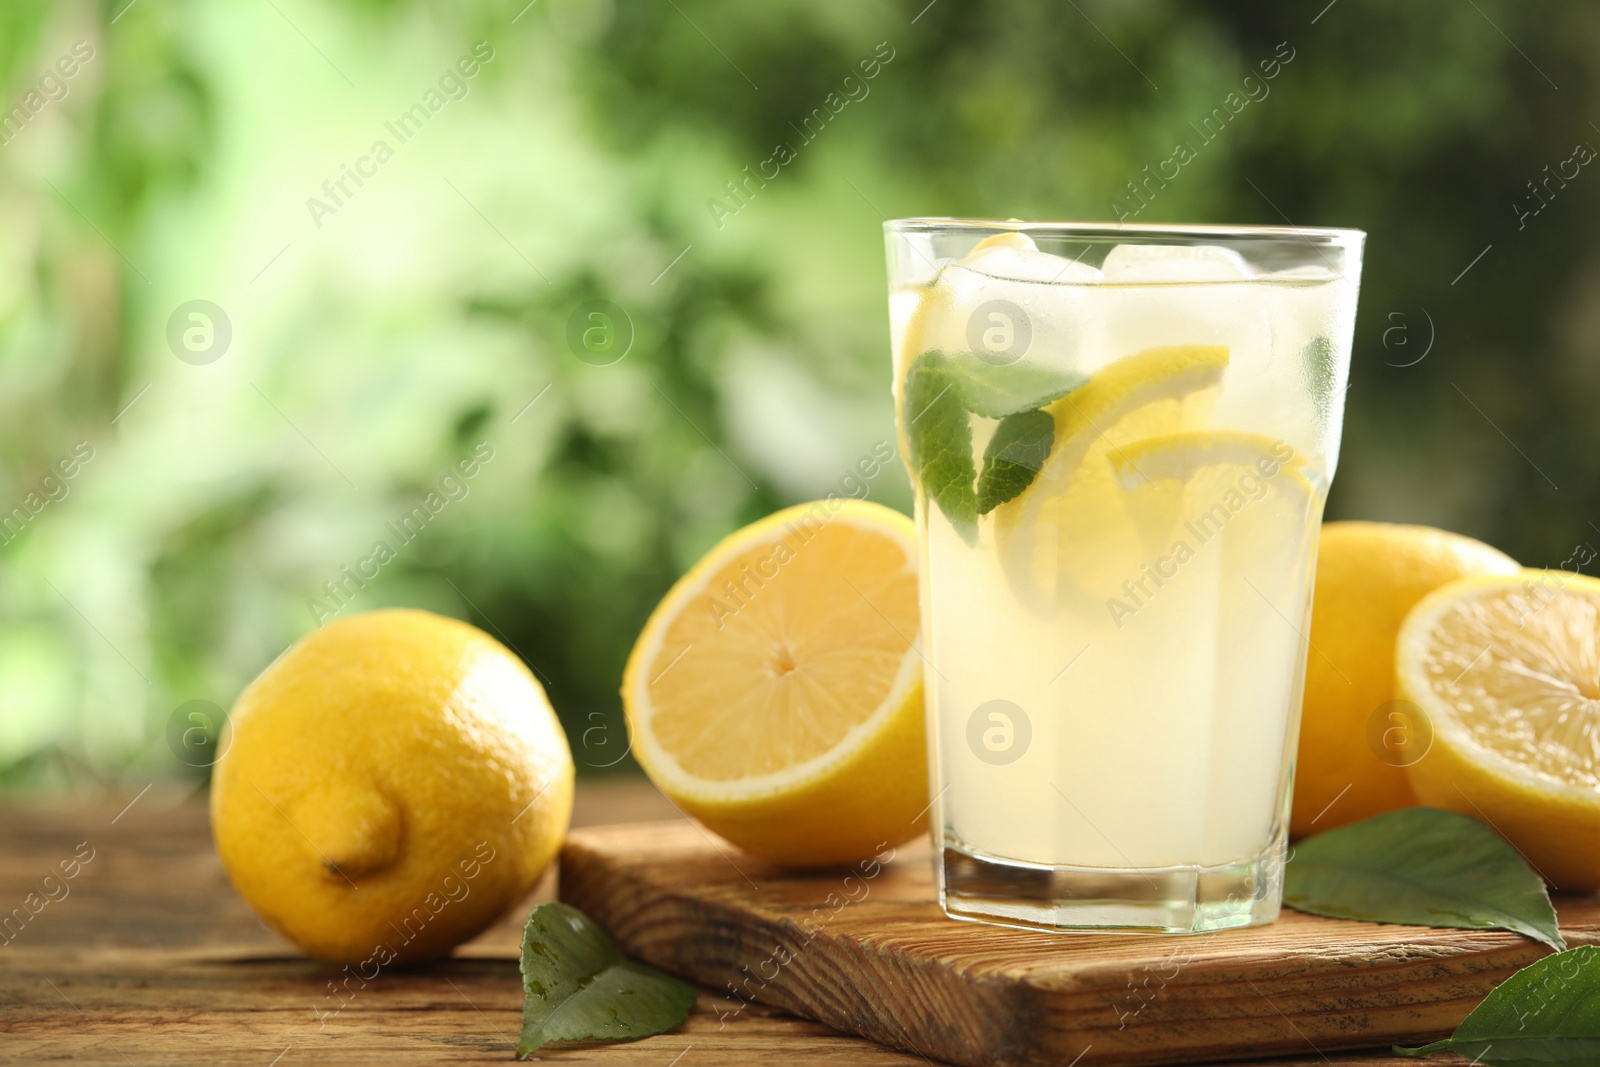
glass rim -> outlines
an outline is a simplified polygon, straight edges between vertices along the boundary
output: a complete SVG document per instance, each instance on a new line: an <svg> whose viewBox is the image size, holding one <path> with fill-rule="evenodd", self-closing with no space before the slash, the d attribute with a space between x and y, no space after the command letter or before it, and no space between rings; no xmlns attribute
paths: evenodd
<svg viewBox="0 0 1600 1067"><path fill-rule="evenodd" d="M1037 234L1088 242L1114 241L1122 243L1159 240L1188 241L1203 239L1243 242L1258 241L1280 241L1348 248L1365 242L1366 232L1352 228L1204 224L1125 223L1109 222L1008 220L961 217L909 217L884 220L883 227L886 233L901 234L980 232L986 233L1011 232Z"/></svg>

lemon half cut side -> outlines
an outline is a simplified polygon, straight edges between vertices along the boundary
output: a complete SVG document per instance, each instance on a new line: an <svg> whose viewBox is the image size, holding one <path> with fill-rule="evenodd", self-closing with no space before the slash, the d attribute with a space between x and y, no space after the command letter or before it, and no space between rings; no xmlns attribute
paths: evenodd
<svg viewBox="0 0 1600 1067"><path fill-rule="evenodd" d="M913 836L921 829L928 799L914 527L907 517L877 504L836 499L787 509L734 533L716 546L673 587L649 619L628 660L622 692L638 760L656 785L683 810L754 856L789 865L814 866L852 862Z"/></svg>
<svg viewBox="0 0 1600 1067"><path fill-rule="evenodd" d="M1561 571L1525 570L1517 574L1467 577L1436 589L1410 612L1401 628L1397 648L1397 674L1400 693L1421 708L1433 728L1433 744L1427 755L1406 769L1411 784L1422 803L1458 811L1487 822L1513 843L1543 876L1562 891L1600 889L1600 579Z"/></svg>

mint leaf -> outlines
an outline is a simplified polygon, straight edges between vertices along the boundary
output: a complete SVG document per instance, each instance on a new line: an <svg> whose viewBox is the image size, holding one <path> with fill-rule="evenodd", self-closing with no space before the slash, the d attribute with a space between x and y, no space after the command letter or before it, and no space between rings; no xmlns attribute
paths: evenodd
<svg viewBox="0 0 1600 1067"><path fill-rule="evenodd" d="M998 419L1043 407L1068 394L1083 384L1088 378L1079 372L1059 369L1032 362L996 364L977 354L961 353L947 358L948 372L961 391L962 400L968 410L981 416Z"/></svg>
<svg viewBox="0 0 1600 1067"><path fill-rule="evenodd" d="M984 453L984 465L977 485L977 509L979 514L987 514L997 506L1018 496L1030 485L1044 465L1054 442L1056 422L1050 414L1041 410L1030 410L1007 416L1000 421Z"/></svg>
<svg viewBox="0 0 1600 1067"><path fill-rule="evenodd" d="M1020 362L998 366L971 352L950 356L934 349L920 354L908 370L903 391L903 414L914 470L926 496L935 502L970 544L976 540L976 518L1024 491L1042 467L1054 442L1053 418L1039 409L1076 389L1088 379L1080 373ZM1002 420L985 454L984 475L975 493L973 481L979 477L974 463L970 415Z"/></svg>
<svg viewBox="0 0 1600 1067"><path fill-rule="evenodd" d="M1334 357L1334 351L1331 341L1327 336L1319 335L1306 344L1300 354L1303 370L1309 382L1311 396L1319 416L1326 418L1330 413L1336 385L1340 380Z"/></svg>
<svg viewBox="0 0 1600 1067"><path fill-rule="evenodd" d="M975 477L970 420L957 374L953 373L948 359L935 350L920 355L908 371L904 387L904 419L913 464L922 488L970 543L975 538L976 502L973 486Z"/></svg>
<svg viewBox="0 0 1600 1067"><path fill-rule="evenodd" d="M1511 930L1562 950L1566 948L1542 878L1528 866L1515 849L1491 829L1470 817L1433 808L1416 807L1394 811L1312 837L1297 845L1285 876L1284 903L1298 910L1329 917L1436 927Z"/></svg>
<svg viewBox="0 0 1600 1067"><path fill-rule="evenodd" d="M577 908L554 901L534 907L525 927L521 951L521 968L525 997L522 1026L517 1047L517 1057L525 1059L549 1041L612 1040L640 1038L669 1030L685 1022L698 996L696 988L659 970L625 958L605 930Z"/></svg>
<svg viewBox="0 0 1600 1067"><path fill-rule="evenodd" d="M1447 1039L1416 1048L1394 1047L1393 1051L1401 1056L1420 1057L1448 1049L1487 1067L1528 1067L1532 1065L1589 1064L1600 1062L1600 947L1583 946L1546 957L1512 975L1489 993Z"/></svg>

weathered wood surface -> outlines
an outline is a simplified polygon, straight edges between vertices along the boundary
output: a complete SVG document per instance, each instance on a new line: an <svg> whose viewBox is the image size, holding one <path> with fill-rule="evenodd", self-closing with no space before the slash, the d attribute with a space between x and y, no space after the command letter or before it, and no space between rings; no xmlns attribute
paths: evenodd
<svg viewBox="0 0 1600 1067"><path fill-rule="evenodd" d="M305 959L259 923L226 882L211 847L203 800L156 788L135 798L136 790L100 800L45 798L0 804L0 913L16 906L85 841L95 850L60 898L0 947L0 1064L198 1064L207 1067L297 1067L304 1064L394 1065L510 1062L521 1012L515 960L523 908L442 964L383 973L335 1016L325 995L331 969ZM760 1004L748 1004L707 991L684 1028L627 1045L552 1047L540 1057L547 1062L648 1067L745 1067L752 1064L923 1065L925 1058L874 1044ZM580 786L575 824L675 818L677 813L644 782ZM1399 1067L1410 1062L1379 1053L1345 1056L1330 1054L1335 1067ZM1307 1067L1328 1062L1305 1043L1288 1056L1260 1062ZM646 832L648 838L706 840L682 821ZM1138 1017L1153 1018L1159 999ZM707 865L707 886L720 885Z"/></svg>
<svg viewBox="0 0 1600 1067"><path fill-rule="evenodd" d="M605 923L628 952L731 996L767 1003L926 1057L971 1065L1180 1063L1275 1054L1318 1058L1337 1049L1419 1043L1446 1035L1497 982L1550 950L1514 934L1346 922L1290 912L1270 927L1182 937L1051 934L950 921L935 903L926 845L907 849L883 867L799 875L768 868L688 824L599 827L572 835L562 857L561 897ZM1573 944L1600 942L1600 900L1571 898L1557 901L1563 927Z"/></svg>

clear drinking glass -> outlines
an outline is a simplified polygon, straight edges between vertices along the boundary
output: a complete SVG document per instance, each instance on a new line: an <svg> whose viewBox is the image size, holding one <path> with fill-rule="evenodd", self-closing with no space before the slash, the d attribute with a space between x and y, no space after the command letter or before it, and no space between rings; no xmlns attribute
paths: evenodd
<svg viewBox="0 0 1600 1067"><path fill-rule="evenodd" d="M1356 230L1106 225L910 218L886 223L899 444L916 489L934 839L941 904L950 916L1034 927L1195 931L1268 923L1278 915L1318 528L1338 449L1364 235Z"/></svg>

